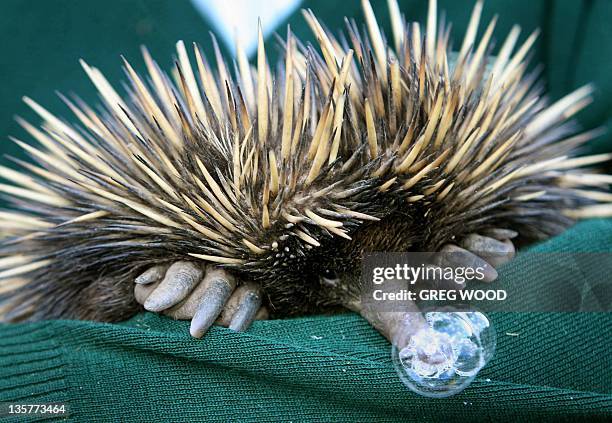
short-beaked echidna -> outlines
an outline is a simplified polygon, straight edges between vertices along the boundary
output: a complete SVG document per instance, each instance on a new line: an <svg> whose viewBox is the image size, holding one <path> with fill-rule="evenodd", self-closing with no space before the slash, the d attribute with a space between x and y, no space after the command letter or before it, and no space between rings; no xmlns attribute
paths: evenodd
<svg viewBox="0 0 612 423"><path fill-rule="evenodd" d="M576 157L576 150L598 132L578 132L570 117L589 103L592 89L586 85L551 105L544 96L537 69L529 72L526 58L538 34L534 32L514 51L521 30L514 26L495 57L490 56L494 19L478 42L476 35L483 3L477 2L459 52L450 53L450 26L437 23L436 2L431 0L426 28L405 22L393 0L389 2L394 42L388 45L369 4L364 0L366 26L361 30L353 20L346 20L346 31L337 38L308 11L303 13L318 41L318 48L300 43L289 31L283 43L284 57L273 69L269 67L260 30L256 65L253 69L240 49L232 67L218 54L215 70L195 46L193 63L183 42L178 42L176 66L170 76L163 72L144 49L147 77L140 77L126 61L126 95L121 97L97 69L81 62L102 97L103 105L95 111L77 98L63 98L79 123L72 124L53 115L29 98L24 99L44 120L40 129L20 119L20 123L38 143L37 147L15 140L32 158L34 163L18 161L20 171L1 166L0 175L11 182L0 186L15 207L0 212L0 224L5 236L0 251L0 297L5 320L68 318L114 321L125 319L141 309L134 295L134 281L146 295L138 300L152 311L177 310L183 300L193 302L184 315L198 321L191 333L200 337L222 310L236 285L250 287L231 308L236 329L246 326L262 302L274 316L305 314L340 306L360 311L360 264L364 253L374 251L437 251L448 244L461 244L466 237L510 253L514 250L509 238L524 243L558 234L580 217L609 215L612 210L607 186L612 179L587 168L610 158L606 155ZM377 316L366 317L390 336Z"/></svg>

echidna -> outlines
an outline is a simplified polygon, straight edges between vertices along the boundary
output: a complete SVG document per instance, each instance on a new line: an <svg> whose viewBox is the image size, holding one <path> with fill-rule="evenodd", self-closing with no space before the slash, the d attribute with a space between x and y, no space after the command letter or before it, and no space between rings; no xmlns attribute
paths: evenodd
<svg viewBox="0 0 612 423"><path fill-rule="evenodd" d="M406 23L393 0L389 2L394 42L389 46L367 1L363 2L367 26L362 31L354 21L346 19L346 31L337 39L309 10L303 14L318 39L318 50L288 34L282 44L285 58L273 69L269 68L260 29L256 69L252 69L240 48L232 68L218 54L216 70L194 46L195 65L182 41L177 44L177 62L170 78L143 49L148 75L143 79L125 60L126 96L122 98L97 69L81 62L104 102L97 112L76 98L63 98L78 120L78 125L59 119L29 98L24 99L43 119L42 129L20 120L23 127L40 144L36 147L15 140L34 159L34 164L16 160L22 171L0 168L0 174L12 183L0 185L15 207L0 213L0 223L6 235L0 250L2 312L6 320L65 318L119 321L144 308L192 320L191 333L200 337L221 314L221 320L235 329L246 329L262 304L275 316L299 315L343 306L361 312L387 336L392 336L393 318L363 311L360 302L360 262L365 253L375 251L460 251L470 260L483 260L469 251L514 252L510 238L521 244L558 234L580 217L609 215L612 211L607 185L612 177L581 168L607 160L609 155L575 157L577 149L599 132L580 132L569 118L590 102L591 86L583 87L551 105L544 96L537 69L529 72L526 57L538 34L534 33L513 53L521 30L514 26L495 58L490 56L494 18L479 42L475 41L483 3L477 2L459 53L450 53L450 26L437 23L436 0L430 2L427 27ZM489 265L490 279L497 274Z"/></svg>

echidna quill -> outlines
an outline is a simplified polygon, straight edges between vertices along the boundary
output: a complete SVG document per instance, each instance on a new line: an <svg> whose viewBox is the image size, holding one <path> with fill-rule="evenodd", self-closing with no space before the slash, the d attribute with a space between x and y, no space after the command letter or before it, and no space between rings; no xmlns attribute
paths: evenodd
<svg viewBox="0 0 612 423"><path fill-rule="evenodd" d="M269 67L260 30L256 69L251 67L241 49L232 67L217 53L215 69L195 45L192 53L179 41L175 70L166 75L144 49L147 76L143 78L125 61L126 95L119 95L97 68L81 63L102 97L102 107L95 111L77 98L64 99L78 123L61 120L27 97L25 101L44 119L40 129L20 119L22 126L39 143L35 146L15 140L33 158L33 164L16 160L21 170L0 167L0 174L11 183L0 186L15 206L0 213L0 223L5 235L0 251L2 316L9 321L60 318L119 321L143 309L191 320L191 335L201 337L215 321L237 330L245 330L256 317L298 315L343 307L360 312L390 339L398 316L370 313L360 305L360 264L364 253L375 251L460 251L467 261L485 263L491 281L500 262L486 263L482 251L513 255L513 242L523 244L558 234L580 217L611 215L610 177L588 168L611 157L607 155L575 157L576 150L599 131L579 132L570 118L590 102L591 87L586 86L549 105L536 71L528 72L527 55L538 34L532 34L517 48L520 29L514 26L495 57L490 57L495 18L479 40L475 39L483 3L477 2L465 37L457 54L450 51L450 26L437 22L436 1L430 2L427 26L406 23L393 0L389 1L394 42L388 44L367 1L363 2L367 26L362 31L354 21L346 19L346 32L334 37L309 10L303 14L319 41L316 47L303 45L289 31L283 43L285 57L273 68Z"/></svg>

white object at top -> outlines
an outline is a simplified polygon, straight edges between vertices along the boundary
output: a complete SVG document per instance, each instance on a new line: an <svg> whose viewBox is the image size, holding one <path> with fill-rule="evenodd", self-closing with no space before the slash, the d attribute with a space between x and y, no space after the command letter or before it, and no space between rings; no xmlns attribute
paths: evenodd
<svg viewBox="0 0 612 423"><path fill-rule="evenodd" d="M207 17L210 23L214 26L213 31L220 40L225 43L229 51L235 53L235 40L238 39L249 56L257 49L258 20L261 19L264 36L268 35L276 30L278 25L299 6L302 0L191 0L198 11Z"/></svg>

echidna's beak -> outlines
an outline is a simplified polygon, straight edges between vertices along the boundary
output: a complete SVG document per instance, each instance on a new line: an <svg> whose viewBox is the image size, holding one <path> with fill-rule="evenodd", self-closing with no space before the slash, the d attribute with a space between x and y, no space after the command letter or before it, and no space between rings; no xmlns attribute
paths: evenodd
<svg viewBox="0 0 612 423"><path fill-rule="evenodd" d="M404 304L404 310L400 311L381 311L376 309L376 307L368 306L361 303L351 303L351 309L358 312L376 329L386 338L391 342L402 344L394 346L401 349L406 346L412 336L428 326L427 322L415 303L407 300Z"/></svg>
<svg viewBox="0 0 612 423"><path fill-rule="evenodd" d="M402 310L391 312L378 310L374 307L357 302L350 303L350 308L358 312L392 343L392 359L399 377L408 388L420 395L431 397L445 397L453 395L463 390L470 384L492 356L495 348L495 334L486 316L474 311L435 311L426 313L427 319L414 302L406 301Z"/></svg>

